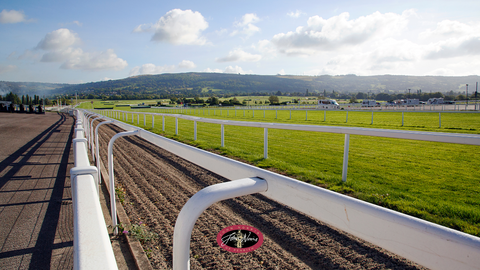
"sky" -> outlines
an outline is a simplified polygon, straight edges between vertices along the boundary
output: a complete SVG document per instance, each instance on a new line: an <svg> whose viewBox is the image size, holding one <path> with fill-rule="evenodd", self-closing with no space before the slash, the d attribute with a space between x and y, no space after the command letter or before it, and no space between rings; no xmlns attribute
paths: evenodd
<svg viewBox="0 0 480 270"><path fill-rule="evenodd" d="M1 0L0 5L0 81L67 83L82 83L118 79L145 74L204 72L274 75L335 75L354 74L363 76L388 74L423 76L427 75L446 76L480 75L480 1L422 1L343 1L286 1L282 0L204 1L179 0L175 1L145 1L101 0L91 1Z"/></svg>

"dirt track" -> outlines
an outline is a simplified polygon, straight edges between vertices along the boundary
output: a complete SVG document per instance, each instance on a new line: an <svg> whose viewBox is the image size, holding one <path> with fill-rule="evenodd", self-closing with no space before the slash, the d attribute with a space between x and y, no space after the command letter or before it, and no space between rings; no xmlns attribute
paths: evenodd
<svg viewBox="0 0 480 270"><path fill-rule="evenodd" d="M192 233L191 246L191 269L420 269L422 267L352 236L348 235L317 220L293 210L261 195L252 195L224 201L216 204L206 210L199 218ZM174 226L179 212L188 199L204 187L228 180L174 155L137 137L125 137L117 140L114 147L115 165L115 177L117 184L125 188L125 199L124 206L132 223L143 222L160 236L157 240L145 243L144 248L150 256L151 265L157 269L170 269L172 265L172 245ZM222 229L237 224L254 226L263 233L265 240L261 248L249 253L230 253L220 248L216 242L217 233ZM100 128L102 156L103 163L107 164L106 152L108 141L114 134L123 130L110 124Z"/></svg>

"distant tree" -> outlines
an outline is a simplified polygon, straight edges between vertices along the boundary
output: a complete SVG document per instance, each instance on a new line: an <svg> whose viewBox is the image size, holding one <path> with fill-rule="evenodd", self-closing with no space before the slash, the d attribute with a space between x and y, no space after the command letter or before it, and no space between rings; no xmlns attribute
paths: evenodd
<svg viewBox="0 0 480 270"><path fill-rule="evenodd" d="M350 100L350 103L357 103L357 100L355 96L353 95Z"/></svg>
<svg viewBox="0 0 480 270"><path fill-rule="evenodd" d="M24 104L20 104L20 110L19 108L20 113L24 113L25 111L25 109Z"/></svg>
<svg viewBox="0 0 480 270"><path fill-rule="evenodd" d="M277 96L273 95L271 95L268 99L271 105L272 104L279 104L279 98Z"/></svg>
<svg viewBox="0 0 480 270"><path fill-rule="evenodd" d="M219 105L219 99L216 97L213 96L211 97L208 99L207 98L207 103L210 103L208 104L212 106L215 105Z"/></svg>
<svg viewBox="0 0 480 270"><path fill-rule="evenodd" d="M21 104L21 99L15 94L11 92L7 94L5 98L5 101L10 101L15 104Z"/></svg>
<svg viewBox="0 0 480 270"><path fill-rule="evenodd" d="M358 92L356 95L356 98L359 99L363 99L367 98L366 94L362 92Z"/></svg>

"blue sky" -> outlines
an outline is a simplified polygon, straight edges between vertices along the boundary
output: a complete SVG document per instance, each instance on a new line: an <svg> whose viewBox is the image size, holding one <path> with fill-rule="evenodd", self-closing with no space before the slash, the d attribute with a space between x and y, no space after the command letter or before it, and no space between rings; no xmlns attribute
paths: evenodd
<svg viewBox="0 0 480 270"><path fill-rule="evenodd" d="M135 75L186 72L216 72L269 75L281 74L294 75L339 75L343 74L374 75L390 74L401 75L430 75L459 76L480 74L480 1L250 1L102 1L46 1L2 0L0 7L0 80L69 83L79 83L123 78Z"/></svg>

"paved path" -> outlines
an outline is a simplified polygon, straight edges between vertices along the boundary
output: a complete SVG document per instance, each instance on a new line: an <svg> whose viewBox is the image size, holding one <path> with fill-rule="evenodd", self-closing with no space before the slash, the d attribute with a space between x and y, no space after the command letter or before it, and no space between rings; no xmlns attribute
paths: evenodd
<svg viewBox="0 0 480 270"><path fill-rule="evenodd" d="M49 113L40 115L0 113L0 269L73 269L73 218L70 187L69 171L73 164L73 157L72 140L74 119L66 114Z"/></svg>

